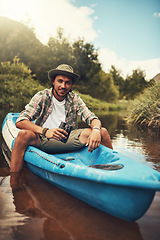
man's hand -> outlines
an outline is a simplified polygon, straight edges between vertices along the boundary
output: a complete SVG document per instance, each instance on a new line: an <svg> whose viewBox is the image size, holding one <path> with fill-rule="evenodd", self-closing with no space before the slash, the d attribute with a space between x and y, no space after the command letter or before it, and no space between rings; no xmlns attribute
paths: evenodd
<svg viewBox="0 0 160 240"><path fill-rule="evenodd" d="M65 138L66 138L66 137L68 134L66 131L60 128L53 128L55 129L51 129L47 130L46 134L44 135L49 139L53 138L57 140L61 140Z"/></svg>
<svg viewBox="0 0 160 240"><path fill-rule="evenodd" d="M101 135L99 130L97 129L93 129L89 137L88 138L88 142L87 140L86 146L88 146L88 152L92 152L94 149L98 148L101 142Z"/></svg>

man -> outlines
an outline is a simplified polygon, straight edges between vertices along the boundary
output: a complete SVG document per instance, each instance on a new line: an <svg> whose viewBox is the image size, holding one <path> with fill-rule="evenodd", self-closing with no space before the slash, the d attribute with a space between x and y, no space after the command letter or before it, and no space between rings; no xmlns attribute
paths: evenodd
<svg viewBox="0 0 160 240"><path fill-rule="evenodd" d="M97 116L88 109L81 98L71 90L72 84L80 77L76 74L75 74L72 67L66 64L61 64L55 69L49 70L48 76L52 83L52 89L46 89L38 93L32 98L30 102L21 113L16 122L16 127L21 129L15 141L11 157L11 173L20 172L23 166L23 159L26 148L30 145L36 146L38 148L49 153L53 153L71 151L87 146L88 146L88 151L90 152L99 147L100 143L107 147L112 148L110 137L107 130L101 127L101 123ZM65 144L62 140L66 138L68 133L59 127L61 122L66 122L67 126L72 126L73 129L66 143ZM77 116L78 116L91 127L90 128L82 129L77 129Z"/></svg>

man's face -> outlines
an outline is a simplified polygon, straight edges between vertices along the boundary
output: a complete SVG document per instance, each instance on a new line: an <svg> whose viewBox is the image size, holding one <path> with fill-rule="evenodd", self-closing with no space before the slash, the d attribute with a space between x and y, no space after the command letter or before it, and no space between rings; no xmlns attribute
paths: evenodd
<svg viewBox="0 0 160 240"><path fill-rule="evenodd" d="M54 88L53 90L53 94L55 98L59 101L63 101L65 98L67 94L70 90L72 86L72 78L69 77L64 75L57 75L53 83Z"/></svg>

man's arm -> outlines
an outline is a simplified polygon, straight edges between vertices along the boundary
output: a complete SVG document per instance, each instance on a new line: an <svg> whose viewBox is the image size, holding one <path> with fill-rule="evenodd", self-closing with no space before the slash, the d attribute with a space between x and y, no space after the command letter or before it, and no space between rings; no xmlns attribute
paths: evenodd
<svg viewBox="0 0 160 240"><path fill-rule="evenodd" d="M28 120L23 120L18 122L17 121L16 126L17 128L29 130L33 132L38 134L42 134L42 132L44 128L35 124L32 122ZM65 130L59 128L55 128L53 129L48 129L46 133L45 134L46 137L49 138L53 138L59 140L64 139L62 138L66 138L67 133L68 134Z"/></svg>
<svg viewBox="0 0 160 240"><path fill-rule="evenodd" d="M86 146L88 146L88 151L91 152L95 149L98 148L101 142L101 121L98 119L93 119L91 123L91 128L92 130L90 136L89 135L88 140Z"/></svg>
<svg viewBox="0 0 160 240"><path fill-rule="evenodd" d="M16 123L16 127L20 129L24 129L33 131L35 133L42 134L43 128L44 127L39 126L32 122L28 120L24 120L20 121Z"/></svg>
<svg viewBox="0 0 160 240"><path fill-rule="evenodd" d="M95 128L100 129L101 129L101 121L98 119L93 119L91 123L91 128L93 129L97 129Z"/></svg>

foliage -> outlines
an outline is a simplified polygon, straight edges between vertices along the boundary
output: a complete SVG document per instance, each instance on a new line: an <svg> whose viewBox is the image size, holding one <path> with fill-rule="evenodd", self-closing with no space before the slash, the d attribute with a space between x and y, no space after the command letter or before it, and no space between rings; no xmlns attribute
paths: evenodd
<svg viewBox="0 0 160 240"><path fill-rule="evenodd" d="M127 76L126 80L125 81L124 88L124 92L127 99L134 99L138 94L142 93L142 92L145 88L149 86L149 81L148 83L145 79L145 75L144 72L139 69L135 69L137 70L133 70L133 72L131 76Z"/></svg>
<svg viewBox="0 0 160 240"><path fill-rule="evenodd" d="M10 108L15 110L20 109L22 110L24 107L29 101L32 96L38 91L42 90L44 87L39 84L38 83L38 82L34 80L32 74L31 76L31 71L25 64L21 63L19 63L19 60L16 56L13 61L13 63L7 62L2 62L0 68L0 96L1 94L0 103L0 107L3 108Z"/></svg>
<svg viewBox="0 0 160 240"><path fill-rule="evenodd" d="M117 87L119 91L119 95L120 99L124 98L129 99L133 99L138 95L142 93L144 89L152 85L152 81L151 79L148 83L145 79L145 76L144 71L143 71L139 69L133 70L132 75L128 75L126 79L123 79L119 70L116 69L115 66L111 66L110 73L112 75L114 82L114 83Z"/></svg>
<svg viewBox="0 0 160 240"><path fill-rule="evenodd" d="M82 84L87 84L93 76L101 70L99 61L98 60L98 55L96 50L95 50L93 45L89 43L85 43L83 39L79 39L79 40L73 43L73 55L74 63L73 63L75 70L79 73Z"/></svg>
<svg viewBox="0 0 160 240"><path fill-rule="evenodd" d="M125 82L122 76L121 75L120 71L115 68L116 67L112 65L110 70L109 72L112 76L114 83L115 86L117 86L117 88L119 91L119 98L123 98L123 97L125 93L125 91L124 86Z"/></svg>
<svg viewBox="0 0 160 240"><path fill-rule="evenodd" d="M57 31L57 37L54 38L52 37L49 39L48 44L49 49L52 56L52 60L55 66L57 66L63 63L66 63L72 65L73 63L73 58L72 47L71 45L65 37L63 37L63 30L62 28L58 28Z"/></svg>
<svg viewBox="0 0 160 240"><path fill-rule="evenodd" d="M83 100L87 106L90 110L102 113L102 111L105 112L113 111L117 111L126 109L126 104L122 102L114 103L109 103L105 101L94 98L89 95L83 94L76 91L73 92L77 92Z"/></svg>
<svg viewBox="0 0 160 240"><path fill-rule="evenodd" d="M0 74L6 75L4 74L6 74L19 76L23 78L23 79L28 78L28 79L32 79L32 77L36 76L34 75L31 76L31 72L33 72L23 63L18 62L21 60L16 56L15 56L13 60L13 61L12 65L10 61L1 62L0 69Z"/></svg>
<svg viewBox="0 0 160 240"><path fill-rule="evenodd" d="M138 97L133 101L131 101L131 103L128 108L129 113L127 119L128 122L132 124L135 123L149 127L158 128L160 128L160 85L156 83L152 86L151 86L145 90L143 94Z"/></svg>
<svg viewBox="0 0 160 240"><path fill-rule="evenodd" d="M114 85L112 76L110 74L106 74L105 72L101 70L92 78L90 82L90 86L93 86L89 88L89 94L92 96L97 98L98 95L98 98L109 102L115 101L118 97L119 92L118 91L115 85Z"/></svg>

